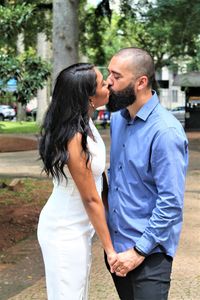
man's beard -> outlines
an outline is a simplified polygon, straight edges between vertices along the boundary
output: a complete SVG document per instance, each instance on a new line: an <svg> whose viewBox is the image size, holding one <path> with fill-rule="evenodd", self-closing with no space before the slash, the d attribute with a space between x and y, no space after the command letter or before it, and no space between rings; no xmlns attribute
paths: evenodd
<svg viewBox="0 0 200 300"><path fill-rule="evenodd" d="M132 104L136 101L136 97L134 89L134 85L132 83L127 86L127 87L120 91L116 92L111 89L113 88L110 88L110 92L109 101L107 105L106 105L109 111L114 112L127 107Z"/></svg>

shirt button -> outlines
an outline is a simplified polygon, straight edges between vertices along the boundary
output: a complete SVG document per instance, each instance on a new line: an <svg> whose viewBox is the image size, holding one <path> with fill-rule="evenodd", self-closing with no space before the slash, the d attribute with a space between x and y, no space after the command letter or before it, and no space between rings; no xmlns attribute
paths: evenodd
<svg viewBox="0 0 200 300"><path fill-rule="evenodd" d="M123 144L123 148L125 148L125 144Z"/></svg>
<svg viewBox="0 0 200 300"><path fill-rule="evenodd" d="M117 234L119 232L115 230L114 233Z"/></svg>
<svg viewBox="0 0 200 300"><path fill-rule="evenodd" d="M116 187L115 190L118 191L118 187Z"/></svg>
<svg viewBox="0 0 200 300"><path fill-rule="evenodd" d="M113 212L116 213L116 209L113 209Z"/></svg>
<svg viewBox="0 0 200 300"><path fill-rule="evenodd" d="M120 164L119 169L122 169L122 165L121 166Z"/></svg>

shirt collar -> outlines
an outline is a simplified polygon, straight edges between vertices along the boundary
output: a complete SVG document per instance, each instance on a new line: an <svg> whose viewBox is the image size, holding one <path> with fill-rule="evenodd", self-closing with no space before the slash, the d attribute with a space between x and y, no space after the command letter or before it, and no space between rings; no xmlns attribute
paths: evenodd
<svg viewBox="0 0 200 300"><path fill-rule="evenodd" d="M157 105L159 102L159 100L156 92L154 91L152 91L153 93L152 97L143 105L137 113L136 116L144 121L146 121L148 117ZM122 110L121 111L121 115L126 119L130 121L131 121L130 115L128 110L126 108Z"/></svg>
<svg viewBox="0 0 200 300"><path fill-rule="evenodd" d="M136 116L143 120L144 121L146 121L149 116L152 112L159 102L159 100L156 92L154 91L153 90L153 94L152 96L140 109L137 113Z"/></svg>

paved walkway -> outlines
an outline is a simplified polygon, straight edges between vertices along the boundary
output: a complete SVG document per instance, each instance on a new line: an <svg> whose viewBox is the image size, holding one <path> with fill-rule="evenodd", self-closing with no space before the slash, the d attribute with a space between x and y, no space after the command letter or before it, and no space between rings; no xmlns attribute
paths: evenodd
<svg viewBox="0 0 200 300"><path fill-rule="evenodd" d="M185 201L184 223L180 243L173 267L172 281L169 300L200 300L200 151L200 133L188 134L191 142L190 159L190 165L187 177ZM18 262L14 265L9 266L4 270L0 270L0 282L3 294L0 289L0 300L46 300L45 284L43 275L44 274L40 250L34 237L28 241L23 241L25 247L19 247L25 249ZM103 258L103 252L99 240L95 237L93 244L93 263L91 273L90 295L89 300L115 300L119 299L113 286L112 281L104 265ZM0 176L4 175L23 176L40 176L40 167L38 164L36 151L29 151L27 152L0 154ZM107 149L109 149L109 141L107 131L102 130L102 135L107 145ZM14 255L16 249L10 249L10 256ZM6 296L6 290L11 292Z"/></svg>

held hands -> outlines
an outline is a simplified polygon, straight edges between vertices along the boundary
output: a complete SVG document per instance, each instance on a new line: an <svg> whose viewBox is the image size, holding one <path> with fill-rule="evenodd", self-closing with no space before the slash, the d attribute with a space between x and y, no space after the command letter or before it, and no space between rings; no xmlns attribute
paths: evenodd
<svg viewBox="0 0 200 300"><path fill-rule="evenodd" d="M109 252L106 253L107 257L107 260L110 266L114 265L117 261L118 254L113 250L114 251L107 253Z"/></svg>
<svg viewBox="0 0 200 300"><path fill-rule="evenodd" d="M144 260L146 258L140 255L133 249L129 249L129 250L119 253L115 256L115 259L109 260L108 261L110 268L111 273L116 273L117 277L118 276L124 277L130 271L138 267Z"/></svg>

